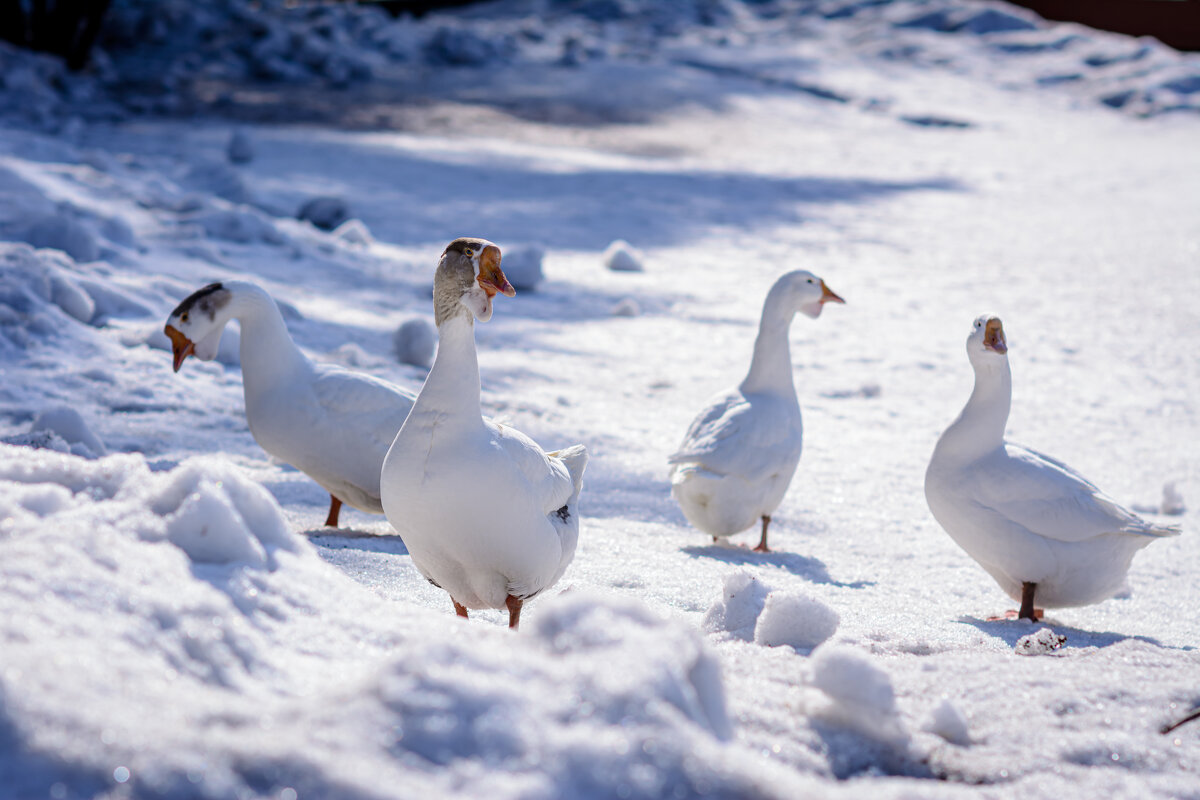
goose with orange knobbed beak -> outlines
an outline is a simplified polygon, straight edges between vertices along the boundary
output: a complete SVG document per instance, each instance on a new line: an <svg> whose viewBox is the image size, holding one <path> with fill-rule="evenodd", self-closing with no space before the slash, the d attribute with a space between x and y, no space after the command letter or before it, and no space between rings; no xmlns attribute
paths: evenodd
<svg viewBox="0 0 1200 800"><path fill-rule="evenodd" d="M240 351L247 421L253 437L267 453L307 474L330 494L330 506L325 525L336 528L343 503L370 513L382 513L379 479L383 459L416 396L409 391L362 373L310 361L293 342L275 301L258 285L242 281L229 281L207 285L184 300L170 315L164 331L171 340L176 373L190 355L207 361L216 357L222 331L231 319L241 324Z"/></svg>
<svg viewBox="0 0 1200 800"><path fill-rule="evenodd" d="M517 628L523 602L555 584L574 557L579 527L578 501L588 454L581 444L549 454L521 432L483 417L481 410L481 387L474 333L474 320L489 321L495 295L516 295L500 267L501 253L497 246L483 239L461 238L451 242L442 255L435 277L434 308L440 343L431 371L384 461L381 479L382 502L389 521L402 537L418 570L432 583L448 592L457 614L466 618L469 609L495 608L508 610L510 627Z"/></svg>
<svg viewBox="0 0 1200 800"><path fill-rule="evenodd" d="M1015 616L1031 620L1043 616L1035 601L1045 608L1089 605L1111 597L1122 588L1134 553L1157 539L1177 535L1180 528L1149 523L1118 504L1081 475L1055 459L1003 440L1011 405L1012 383L1007 342L1001 320L993 315L978 316L967 339L967 353L975 374L974 389L961 414L940 437L926 472L925 493L932 514L953 539L997 581L1003 591L1022 605Z"/></svg>
<svg viewBox="0 0 1200 800"><path fill-rule="evenodd" d="M796 311L816 319L826 303L845 303L818 277L804 270L786 273L775 282L766 296L749 372L736 388L716 395L694 419L677 451L669 457L671 491L690 523L717 540L748 529L761 521L761 538L754 550L769 553L767 535L772 513L782 502L799 462L803 443L802 418L794 383L788 338L791 323Z"/></svg>

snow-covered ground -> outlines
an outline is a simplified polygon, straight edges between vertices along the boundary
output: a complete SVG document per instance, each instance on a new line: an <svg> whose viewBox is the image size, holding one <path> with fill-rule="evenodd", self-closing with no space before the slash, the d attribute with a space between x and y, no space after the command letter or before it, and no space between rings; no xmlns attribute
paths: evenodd
<svg viewBox="0 0 1200 800"><path fill-rule="evenodd" d="M1010 30L980 10L1028 20L1022 10L981 3L729 3L693 3L689 25L654 18L652 3L503 4L384 27L321 27L349 53L358 35L392 49L357 48L374 76L329 89L296 83L230 91L221 108L186 120L131 115L133 91L116 79L135 56L101 56L108 74L40 80L50 62L5 49L4 91L42 98L9 109L0 134L0 609L0 797L121 797L1196 797L1200 780L1200 724L1160 736L1158 728L1200 702L1200 554L1193 508L1200 504L1200 368L1191 345L1200 326L1200 119L1184 107L1198 95L1161 87L1196 72L1196 61L1151 43L1048 23ZM432 319L429 291L438 253L459 234L495 240L535 288L496 301L494 319L477 327L485 408L551 448L583 441L590 450L578 555L558 588L528 605L516 635L492 612L457 621L446 594L422 580L384 518L346 509L336 536L321 528L329 497L307 477L265 456L245 426L237 340L229 331L217 360L173 370L162 323L176 302L211 280L251 277L270 290L304 351L418 390L426 371L397 357L396 330ZM1124 595L1092 607L1052 611L1042 625L986 619L1012 604L929 516L921 485L933 442L965 403L973 377L962 346L973 318L989 310L1004 318L1015 379L1010 437L1064 459L1119 500L1185 531L1138 554ZM669 495L666 460L702 402L744 375L765 291L780 273L802 267L821 275L848 303L792 325L792 353L806 427L802 465L772 525L772 555L716 544L689 526ZM205 75L232 86L247 75L213 55ZM288 104L309 92L309 125L283 125ZM1096 100L1118 82L1141 93L1120 109ZM367 113L403 130L361 130ZM950 23L905 26L939 8ZM1038 80L1056 70L1079 72L1071 81ZM605 266L619 249L631 271ZM83 109L103 95L107 117Z"/></svg>

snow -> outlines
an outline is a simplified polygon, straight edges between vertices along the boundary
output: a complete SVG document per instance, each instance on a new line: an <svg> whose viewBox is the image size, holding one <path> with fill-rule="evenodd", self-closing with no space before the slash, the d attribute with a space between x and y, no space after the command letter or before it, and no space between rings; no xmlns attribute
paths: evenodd
<svg viewBox="0 0 1200 800"><path fill-rule="evenodd" d="M642 272L644 268L644 254L624 240L614 240L605 250L602 256L605 266L611 270L621 272Z"/></svg>
<svg viewBox="0 0 1200 800"><path fill-rule="evenodd" d="M1057 651L1066 643L1067 639L1066 635L1057 634L1051 629L1046 627L1018 639L1014 647L1015 652L1020 655L1044 655Z"/></svg>
<svg viewBox="0 0 1200 800"><path fill-rule="evenodd" d="M1200 778L1200 726L1157 732L1200 703L1195 608L1200 577L1196 511L1182 502L1200 491L1200 369L1189 345L1200 325L1197 57L1155 43L1051 22L999 2L814 2L550 3L508 0L414 18L345 4L123 2L85 73L0 43L0 786L14 797L847 797L1188 797ZM163 321L180 299L213 280L255 280L275 297L293 338L313 360L339 362L417 392L432 354L430 285L439 252L460 234L497 241L513 274L536 242L536 290L496 300L493 320L476 326L484 409L551 448L579 441L590 449L578 551L557 592L528 602L515 635L495 611L457 620L443 592L422 579L385 518L343 508L343 529L322 528L329 496L303 474L264 455L246 425L235 325L214 354L174 374ZM1069 463L1119 501L1180 524L1185 533L1138 553L1121 596L1093 606L1053 611L1041 624L999 619L1009 600L932 520L919 487L934 444L971 392L961 331L984 308L1005 318L1015 382L1010 437ZM744 375L765 290L783 271L811 268L848 300L843 312L791 329L792 360L805 422L805 452L764 554L718 543L689 527L669 495L666 462L700 401ZM345 216L327 230L295 217L312 198L339 199ZM607 269L603 251L615 241L636 242L641 273ZM231 157L237 139L252 143L250 160Z"/></svg>

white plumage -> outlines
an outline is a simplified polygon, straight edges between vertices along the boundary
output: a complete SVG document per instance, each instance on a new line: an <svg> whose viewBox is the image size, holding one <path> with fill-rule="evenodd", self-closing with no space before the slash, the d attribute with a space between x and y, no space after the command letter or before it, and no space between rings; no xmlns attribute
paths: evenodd
<svg viewBox="0 0 1200 800"><path fill-rule="evenodd" d="M1011 403L1011 375L1002 323L996 316L985 315L976 319L966 347L975 373L975 388L961 415L940 438L926 473L925 492L932 514L954 540L992 576L1009 596L1021 603L1020 617L1034 618L1034 596L1042 607L1082 606L1106 599L1121 589L1134 554L1155 539L1179 534L1179 528L1150 523L1122 507L1065 464L1035 451L1004 441L1003 437Z"/></svg>
<svg viewBox="0 0 1200 800"><path fill-rule="evenodd" d="M574 556L579 526L577 504L588 454L582 445L549 454L523 433L483 417L480 404L480 381L473 329L474 317L488 321L495 293L516 294L499 268L500 250L484 240L457 239L444 251L435 281L435 311L440 339L437 354L429 375L384 461L382 480L383 505L389 521L404 540L417 568L429 580L449 593L459 615L466 616L467 609L508 608L511 627L517 627L522 603L558 581Z"/></svg>
<svg viewBox="0 0 1200 800"><path fill-rule="evenodd" d="M717 539L745 530L762 519L761 541L755 549L766 552L769 517L782 501L800 459L803 437L801 413L793 381L788 334L791 321L797 311L816 318L826 302L845 302L813 274L806 271L794 271L779 278L767 294L749 373L738 387L713 397L691 424L678 450L670 456L672 493L691 524Z"/></svg>
<svg viewBox="0 0 1200 800"><path fill-rule="evenodd" d="M232 281L209 285L185 299L170 315L165 329L172 341L176 372L189 354L208 361L216 355L222 331L232 318L241 324L240 351L247 420L253 437L267 453L307 474L332 495L327 525L336 526L342 502L369 513L382 513L379 478L383 459L416 398L411 392L368 375L310 361L294 344L276 304L262 288L250 282Z"/></svg>

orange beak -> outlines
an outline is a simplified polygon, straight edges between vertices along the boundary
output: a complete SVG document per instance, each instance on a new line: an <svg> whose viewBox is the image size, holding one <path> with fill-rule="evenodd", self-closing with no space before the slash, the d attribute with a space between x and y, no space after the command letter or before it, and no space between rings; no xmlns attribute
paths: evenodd
<svg viewBox="0 0 1200 800"><path fill-rule="evenodd" d="M1003 330L1001 320L993 318L987 321L985 328L984 346L998 353L1003 354L1007 352L1007 345Z"/></svg>
<svg viewBox="0 0 1200 800"><path fill-rule="evenodd" d="M501 254L499 248L493 245L487 245L480 255L480 271L477 281L490 297L498 293L511 297L515 296L516 292L500 268Z"/></svg>
<svg viewBox="0 0 1200 800"><path fill-rule="evenodd" d="M186 358L194 353L194 343L175 328L168 324L164 329L165 333L171 341L173 352L173 366L174 372L178 372Z"/></svg>
<svg viewBox="0 0 1200 800"><path fill-rule="evenodd" d="M843 304L845 304L845 300L831 290L822 280L821 282L822 296L819 302L823 304L827 302L833 302Z"/></svg>

